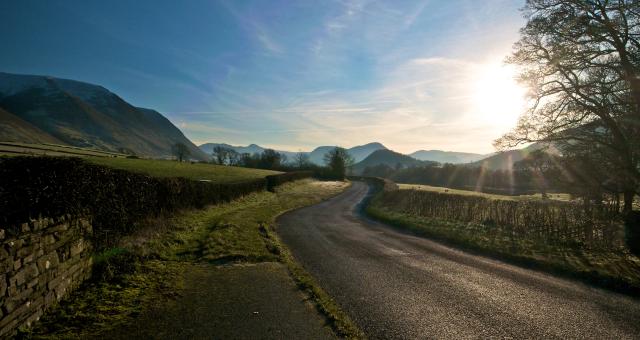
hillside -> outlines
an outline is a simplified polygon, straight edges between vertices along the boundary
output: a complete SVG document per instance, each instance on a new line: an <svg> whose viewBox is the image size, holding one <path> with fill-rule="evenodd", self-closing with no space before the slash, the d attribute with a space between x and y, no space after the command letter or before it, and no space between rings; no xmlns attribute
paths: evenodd
<svg viewBox="0 0 640 340"><path fill-rule="evenodd" d="M363 160L355 164L352 168L353 174L358 175L362 173L365 168L380 165L386 165L395 168L399 164L403 167L411 167L429 164L430 162L421 161L406 155L387 149L379 150L372 153Z"/></svg>
<svg viewBox="0 0 640 340"><path fill-rule="evenodd" d="M0 108L0 139L3 141L37 143L62 143L58 139L50 135L44 131L25 121L20 118L19 117Z"/></svg>
<svg viewBox="0 0 640 340"><path fill-rule="evenodd" d="M56 143L82 147L91 147L108 151L129 150L141 156L167 158L171 156L171 147L176 143L187 144L193 159L206 160L207 156L185 137L179 129L159 113L153 110L134 107L115 94L100 86L77 81L41 76L8 74L0 72L0 107L3 111L0 132L0 140L36 143Z"/></svg>
<svg viewBox="0 0 640 340"><path fill-rule="evenodd" d="M474 153L469 153L448 151L434 150L419 150L408 155L419 160L428 161L433 161L441 163L448 163L455 164L475 162L488 156Z"/></svg>

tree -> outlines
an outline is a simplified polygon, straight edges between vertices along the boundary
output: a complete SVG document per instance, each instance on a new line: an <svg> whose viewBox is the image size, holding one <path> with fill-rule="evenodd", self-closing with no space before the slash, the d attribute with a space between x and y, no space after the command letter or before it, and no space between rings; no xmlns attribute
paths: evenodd
<svg viewBox="0 0 640 340"><path fill-rule="evenodd" d="M232 149L229 149L228 160L228 164L234 166L240 165L241 161L241 155L236 151Z"/></svg>
<svg viewBox="0 0 640 340"><path fill-rule="evenodd" d="M354 161L353 157L350 155L346 149L340 147L336 147L325 154L324 157L325 164L329 167L331 176L337 179L344 180L346 172L349 167L353 165Z"/></svg>
<svg viewBox="0 0 640 340"><path fill-rule="evenodd" d="M229 157L231 153L231 151L236 151L230 149L223 146L218 145L213 148L212 155L214 158L214 160L217 164L222 165L226 164L227 160Z"/></svg>
<svg viewBox="0 0 640 340"><path fill-rule="evenodd" d="M528 0L523 10L527 21L521 32L521 38L514 46L514 52L506 61L519 67L520 73L519 80L528 86L531 104L527 112L521 116L515 129L495 142L497 147L506 148L529 142L553 142L566 156L579 149L583 153L598 147L605 166L616 171L615 176L619 178L624 196L624 212L631 213L633 200L640 182L640 2L636 0L629 1L589 0Z"/></svg>
<svg viewBox="0 0 640 340"><path fill-rule="evenodd" d="M310 164L310 158L308 154L303 152L297 152L293 159L294 166L299 169L303 169L308 167Z"/></svg>
<svg viewBox="0 0 640 340"><path fill-rule="evenodd" d="M276 169L280 168L283 161L283 158L281 154L272 149L265 149L260 155L260 168L267 169Z"/></svg>
<svg viewBox="0 0 640 340"><path fill-rule="evenodd" d="M185 144L178 142L172 146L172 152L179 162L181 162L190 156L190 152L188 148Z"/></svg>

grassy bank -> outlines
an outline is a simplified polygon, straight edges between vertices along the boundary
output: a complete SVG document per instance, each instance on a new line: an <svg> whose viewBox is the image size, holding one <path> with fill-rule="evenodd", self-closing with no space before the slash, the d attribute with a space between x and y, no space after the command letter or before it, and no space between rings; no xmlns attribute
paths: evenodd
<svg viewBox="0 0 640 340"><path fill-rule="evenodd" d="M122 240L121 247L104 253L96 258L97 275L104 278L86 284L83 290L79 291L47 317L32 332L22 334L29 338L63 338L71 336L92 337L130 320L143 311L151 301L169 299L180 292L181 281L179 273L188 265L199 261L213 264L248 263L279 261L287 265L298 285L309 294L338 334L347 337L357 337L361 335L355 326L333 301L292 258L273 232L272 227L277 216L287 211L316 203L342 192L349 184L342 182L322 182L311 180L302 180L279 186L274 193L266 192L255 193L229 203L181 213L168 220L148 220L147 227Z"/></svg>
<svg viewBox="0 0 640 340"><path fill-rule="evenodd" d="M152 176L157 177L182 177L195 180L206 180L215 183L234 183L249 180L263 178L267 176L280 173L275 171L218 165L203 163L198 163L180 162L168 160L134 159L120 158L89 157L87 160L93 163L109 167Z"/></svg>
<svg viewBox="0 0 640 340"><path fill-rule="evenodd" d="M518 238L497 228L479 223L467 223L426 217L398 211L385 206L379 194L367 206L366 211L371 217L402 229L472 251L506 260L514 263L568 277L579 279L595 285L634 295L640 296L640 259L632 255L623 248L618 249L590 247L577 243L555 243L532 238Z"/></svg>

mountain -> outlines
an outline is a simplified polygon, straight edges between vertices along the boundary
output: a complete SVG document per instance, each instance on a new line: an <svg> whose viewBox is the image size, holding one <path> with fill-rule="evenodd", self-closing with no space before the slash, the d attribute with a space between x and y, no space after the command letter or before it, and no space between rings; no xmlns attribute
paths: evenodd
<svg viewBox="0 0 640 340"><path fill-rule="evenodd" d="M363 160L374 152L378 150L387 150L387 148L380 143L374 142L363 145L357 146L347 149L348 153L354 158L354 162L358 163ZM310 161L315 164L322 165L324 164L324 155L328 152L335 148L337 146L320 146L315 149L309 153Z"/></svg>
<svg viewBox="0 0 640 340"><path fill-rule="evenodd" d="M109 151L130 150L138 155L161 158L171 157L171 147L178 142L188 146L192 158L207 161L208 157L183 135L181 131L157 111L135 107L103 87L78 81L42 76L9 74L0 72L0 107L3 111L0 132L0 140L9 140L40 143L51 142L83 147L90 147ZM17 126L21 132L10 133L5 126Z"/></svg>
<svg viewBox="0 0 640 340"><path fill-rule="evenodd" d="M433 161L441 163L448 163L455 164L475 162L488 156L486 155L471 153L458 152L435 150L419 150L408 155L419 160L429 161Z"/></svg>
<svg viewBox="0 0 640 340"><path fill-rule="evenodd" d="M430 164L434 162L421 161L406 155L387 149L382 149L373 152L363 160L355 164L352 168L353 173L357 175L361 174L367 166L368 167L375 166L383 164L395 168L399 163L403 167L411 167Z"/></svg>
<svg viewBox="0 0 640 340"><path fill-rule="evenodd" d="M206 143L198 146L204 152L208 154L212 154L215 147L220 146L229 149L233 150L241 154L246 153L252 154L257 153L261 153L266 149L262 147L255 144L251 144L247 146L235 146L224 143Z"/></svg>

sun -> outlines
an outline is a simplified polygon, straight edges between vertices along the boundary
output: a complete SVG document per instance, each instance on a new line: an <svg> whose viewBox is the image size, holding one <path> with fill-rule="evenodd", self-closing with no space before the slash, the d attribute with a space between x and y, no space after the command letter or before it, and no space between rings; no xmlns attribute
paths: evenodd
<svg viewBox="0 0 640 340"><path fill-rule="evenodd" d="M515 79L516 71L512 66L503 64L499 62L486 64L481 66L474 75L472 93L472 113L480 120L501 129L514 127L519 116L524 112L526 105L525 97L526 93L525 89L518 84Z"/></svg>

